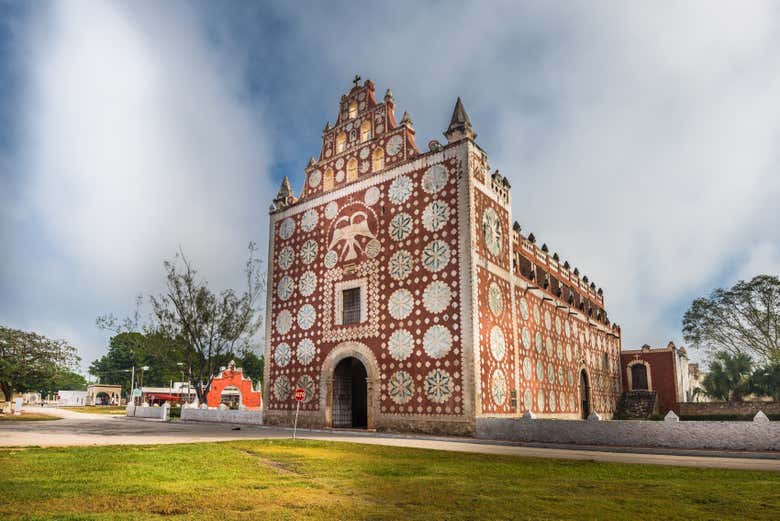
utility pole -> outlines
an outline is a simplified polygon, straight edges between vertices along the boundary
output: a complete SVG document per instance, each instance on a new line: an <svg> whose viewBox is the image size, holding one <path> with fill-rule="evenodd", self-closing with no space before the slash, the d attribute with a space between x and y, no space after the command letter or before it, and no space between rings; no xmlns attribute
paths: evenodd
<svg viewBox="0 0 780 521"><path fill-rule="evenodd" d="M133 400L133 404L135 407L136 403L136 402L134 394L134 376L135 368L133 364L131 371L131 385L130 394Z"/></svg>

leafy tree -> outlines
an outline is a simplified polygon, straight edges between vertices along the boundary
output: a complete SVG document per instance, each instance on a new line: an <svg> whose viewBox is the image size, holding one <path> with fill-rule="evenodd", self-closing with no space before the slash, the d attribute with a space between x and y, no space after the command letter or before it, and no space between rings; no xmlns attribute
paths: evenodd
<svg viewBox="0 0 780 521"><path fill-rule="evenodd" d="M683 318L683 331L685 340L697 348L713 353L725 351L735 355L747 353L760 359L780 361L780 279L767 275L758 275L748 282L740 281L728 290L717 289L708 297L695 299Z"/></svg>
<svg viewBox="0 0 780 521"><path fill-rule="evenodd" d="M722 351L715 354L709 364L709 371L703 379L702 384L707 395L720 401L741 401L744 396L750 393L753 362L750 356L744 353L732 354L728 352Z"/></svg>
<svg viewBox="0 0 780 521"><path fill-rule="evenodd" d="M238 354L251 351L253 337L262 324L262 315L258 305L265 288L265 279L261 269L261 262L255 257L256 245L250 242L248 259L245 266L246 289L240 295L230 288L217 294L208 287L208 283L198 278L197 272L181 250L173 260L164 262L166 273L166 292L151 299L158 331L170 338L182 338L186 347L187 367L194 381L199 400L204 401L213 377L221 365Z"/></svg>
<svg viewBox="0 0 780 521"><path fill-rule="evenodd" d="M38 390L43 396L54 395L61 390L86 390L87 386L87 379L82 375L69 369L60 369L51 381L46 382Z"/></svg>
<svg viewBox="0 0 780 521"><path fill-rule="evenodd" d="M770 397L776 401L780 401L780 362L775 362L761 366L756 369L751 377L751 392L759 396L765 396Z"/></svg>
<svg viewBox="0 0 780 521"><path fill-rule="evenodd" d="M262 384L264 367L264 356L262 355L258 356L254 351L246 351L241 356L236 359L237 366L243 368L243 374L248 377L251 378L254 384Z"/></svg>
<svg viewBox="0 0 780 521"><path fill-rule="evenodd" d="M122 331L111 337L107 354L91 363L89 370L90 374L99 378L102 383L122 385L122 393L129 396L131 381L130 368L136 367L137 386L140 378L140 368L146 366L150 367L143 375L143 384L151 386L166 386L173 380L177 381L181 379L181 367L176 364L185 360L185 348L181 339L171 339L160 333L150 332ZM126 327L125 323L120 329Z"/></svg>
<svg viewBox="0 0 780 521"><path fill-rule="evenodd" d="M27 332L0 326L0 389L10 402L14 392L40 391L50 385L63 371L73 369L79 361L76 348L70 345L64 340L53 340L33 332Z"/></svg>

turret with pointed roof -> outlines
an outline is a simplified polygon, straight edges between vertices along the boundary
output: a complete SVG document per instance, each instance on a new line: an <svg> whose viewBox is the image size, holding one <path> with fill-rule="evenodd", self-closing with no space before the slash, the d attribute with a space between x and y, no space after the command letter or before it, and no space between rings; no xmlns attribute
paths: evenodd
<svg viewBox="0 0 780 521"><path fill-rule="evenodd" d="M473 129L468 115L466 112L460 97L458 97L454 109L448 129L443 133L447 139L449 144L460 140L466 138L473 140L478 136Z"/></svg>
<svg viewBox="0 0 780 521"><path fill-rule="evenodd" d="M296 199L293 194L290 182L287 176L284 176L277 194L273 201L277 209L281 209L286 207L294 203Z"/></svg>

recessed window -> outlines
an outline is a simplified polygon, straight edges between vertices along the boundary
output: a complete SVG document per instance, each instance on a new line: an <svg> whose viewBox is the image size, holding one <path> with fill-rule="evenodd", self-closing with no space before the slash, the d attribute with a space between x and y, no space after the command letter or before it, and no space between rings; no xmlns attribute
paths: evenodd
<svg viewBox="0 0 780 521"><path fill-rule="evenodd" d="M649 390L647 368L643 363L637 363L631 366L631 386L632 390Z"/></svg>
<svg viewBox="0 0 780 521"><path fill-rule="evenodd" d="M357 180L358 174L357 176L358 170L358 163L355 158L351 158L348 162L347 167L347 182L351 182Z"/></svg>
<svg viewBox="0 0 780 521"><path fill-rule="evenodd" d="M342 295L343 309L342 324L346 325L359 323L361 318L361 288L359 287L343 290Z"/></svg>
<svg viewBox="0 0 780 521"><path fill-rule="evenodd" d="M382 170L384 166L384 152L380 147L374 150L372 157L372 170L375 172Z"/></svg>
<svg viewBox="0 0 780 521"><path fill-rule="evenodd" d="M361 142L365 142L371 139L371 125L370 120L366 119L361 125L360 134Z"/></svg>
<svg viewBox="0 0 780 521"><path fill-rule="evenodd" d="M345 133L341 133L337 136L336 141L336 154L340 153L344 151L346 147L346 139L347 137Z"/></svg>
<svg viewBox="0 0 780 521"><path fill-rule="evenodd" d="M324 174L323 179L323 190L328 191L333 188L334 176L332 168L327 168Z"/></svg>
<svg viewBox="0 0 780 521"><path fill-rule="evenodd" d="M348 111L348 115L349 119L353 119L357 116L358 110L358 105L356 101L352 101L349 105Z"/></svg>

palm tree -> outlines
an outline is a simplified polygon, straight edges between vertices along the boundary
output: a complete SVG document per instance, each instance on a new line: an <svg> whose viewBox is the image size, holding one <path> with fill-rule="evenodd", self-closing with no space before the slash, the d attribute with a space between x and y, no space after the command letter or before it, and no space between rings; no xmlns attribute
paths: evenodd
<svg viewBox="0 0 780 521"><path fill-rule="evenodd" d="M718 400L727 401L741 401L745 395L749 393L753 362L749 355L741 352L732 355L724 350L715 354L709 365L709 371L702 381L703 386L707 395Z"/></svg>
<svg viewBox="0 0 780 521"><path fill-rule="evenodd" d="M751 378L751 390L755 395L771 397L774 401L780 401L780 361L769 363L756 369Z"/></svg>

